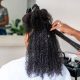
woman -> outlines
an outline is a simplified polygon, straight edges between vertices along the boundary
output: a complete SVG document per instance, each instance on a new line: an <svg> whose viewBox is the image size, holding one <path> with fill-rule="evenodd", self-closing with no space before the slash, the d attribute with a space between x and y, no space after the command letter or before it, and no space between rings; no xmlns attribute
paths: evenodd
<svg viewBox="0 0 80 80"><path fill-rule="evenodd" d="M9 18L7 9L1 5L1 2L4 0L0 0L0 35L6 35L7 33L5 29L5 25L7 25L9 21Z"/></svg>
<svg viewBox="0 0 80 80"><path fill-rule="evenodd" d="M11 62L2 67L0 71L0 79L5 80L71 80L70 74L69 73L67 69L63 64L63 62L61 56L62 56L61 53L62 53L57 40L56 37L55 33L50 31L51 26L52 22L52 18L48 12L44 9L40 9L39 6L35 5L32 8L32 10L28 10L30 11L23 17L23 21L25 26L26 32L26 43L27 51L26 64L25 62L25 58L22 58L18 60L14 61ZM26 67L26 71L25 69Z"/></svg>

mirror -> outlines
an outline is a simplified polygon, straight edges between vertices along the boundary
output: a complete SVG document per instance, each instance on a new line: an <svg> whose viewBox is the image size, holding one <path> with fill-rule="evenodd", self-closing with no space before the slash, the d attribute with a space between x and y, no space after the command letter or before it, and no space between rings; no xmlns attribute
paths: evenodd
<svg viewBox="0 0 80 80"><path fill-rule="evenodd" d="M35 3L35 0L3 0L3 1L1 1L2 6L4 6L5 8L7 8L8 11L8 15L9 15L9 24L5 26L7 27L7 29L5 28L7 30L7 32L10 32L10 30L8 28L10 28L10 27L14 27L15 21L17 20L17 21L20 21L20 22L18 26L20 25L20 26L22 26L21 18L22 19L23 15L26 13L26 9L30 7ZM8 34L9 34L9 33Z"/></svg>
<svg viewBox="0 0 80 80"><path fill-rule="evenodd" d="M47 0L48 1L44 0L3 0L2 3L2 5L6 7L8 9L9 17L9 23L13 24L13 22L11 22L16 20L14 19L20 19L21 20L23 15L26 13L26 9L31 7L34 3L37 3L40 7L41 8L46 8L50 13L53 17L54 20L58 20L56 19L63 21L63 22L68 24L75 28L80 30L80 26L79 28L80 24L80 11L79 10L80 6L79 2L80 4L80 0L75 1L77 0L70 0L64 1L66 0L59 0L61 1L57 0L49 0L51 1Z"/></svg>

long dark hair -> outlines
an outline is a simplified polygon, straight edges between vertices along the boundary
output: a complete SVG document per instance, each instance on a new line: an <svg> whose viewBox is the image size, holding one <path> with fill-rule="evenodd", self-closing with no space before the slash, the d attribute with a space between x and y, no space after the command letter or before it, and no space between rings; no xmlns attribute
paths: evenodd
<svg viewBox="0 0 80 80"><path fill-rule="evenodd" d="M31 34L29 38L29 44L27 49L27 53L28 59L26 62L26 69L28 76L32 76L30 75L35 74L36 76L40 76L43 77L46 72L49 76L53 76L55 74L53 73L60 74L61 74L62 66L61 50L58 42L56 38L55 32L51 32L50 29L52 27L50 27L52 23L52 18L51 16L46 9L40 9L38 5L35 4L32 8L32 10L31 11L26 13L27 14L23 17L23 21L25 24L26 32L32 33Z"/></svg>

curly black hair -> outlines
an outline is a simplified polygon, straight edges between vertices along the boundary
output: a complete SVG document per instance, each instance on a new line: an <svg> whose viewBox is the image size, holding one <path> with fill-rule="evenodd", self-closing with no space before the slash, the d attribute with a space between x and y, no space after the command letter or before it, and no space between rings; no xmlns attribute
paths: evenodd
<svg viewBox="0 0 80 80"><path fill-rule="evenodd" d="M58 76L58 74L61 74L62 66L62 60L61 55L62 51L61 50L55 34L55 32L51 32L50 30L52 22L52 18L51 16L46 9L40 9L38 5L36 5L32 8L31 12L27 12L25 16L23 18L23 23L27 24L25 26L25 27L27 31L25 32L30 33L31 33L30 37L29 38L29 44L27 50L28 61L27 59L26 62L26 69L28 76L32 76L30 75L35 74L37 76L41 76L43 78L45 73L49 74L47 75L49 76L53 76L55 72Z"/></svg>

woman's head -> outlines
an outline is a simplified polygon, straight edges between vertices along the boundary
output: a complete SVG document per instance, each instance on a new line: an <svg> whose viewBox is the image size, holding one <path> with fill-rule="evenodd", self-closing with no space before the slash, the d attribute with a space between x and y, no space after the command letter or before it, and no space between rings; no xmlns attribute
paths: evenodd
<svg viewBox="0 0 80 80"><path fill-rule="evenodd" d="M27 40L28 40L27 53L28 51L27 57L28 55L28 63L27 61L28 65L25 67L27 68L27 72L29 76L34 73L35 75L39 75L43 77L43 76L46 72L49 75L53 75L54 73L59 74L61 73L61 69L62 61L60 57L60 55L61 51L57 40L55 34L55 32L50 32L50 28L52 27L50 27L52 23L52 18L46 9L40 9L39 6L35 5L30 12L26 13L26 14L23 18L23 22L24 22L28 37Z"/></svg>
<svg viewBox="0 0 80 80"><path fill-rule="evenodd" d="M0 2L2 1L4 0L0 0Z"/></svg>
<svg viewBox="0 0 80 80"><path fill-rule="evenodd" d="M1 2L4 0L0 0L0 5L1 3Z"/></svg>

